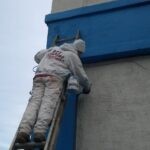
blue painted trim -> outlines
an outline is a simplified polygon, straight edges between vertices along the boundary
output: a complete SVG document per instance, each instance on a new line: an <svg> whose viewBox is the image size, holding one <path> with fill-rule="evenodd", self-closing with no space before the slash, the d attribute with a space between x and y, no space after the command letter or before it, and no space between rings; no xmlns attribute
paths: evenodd
<svg viewBox="0 0 150 150"><path fill-rule="evenodd" d="M132 56L147 55L149 55L150 53L150 40L143 40L145 41L141 41L130 43L119 44L115 47L110 47L111 51L107 51L106 48L108 49L108 47L103 47L103 51L100 53L99 54L99 49L95 49L95 53L91 54L86 53L88 54L82 56L81 59L83 63L94 63L104 60L109 60L115 58L113 59L120 58L128 57Z"/></svg>
<svg viewBox="0 0 150 150"><path fill-rule="evenodd" d="M57 140L55 150L75 150L76 148L76 126L77 110L77 98L78 96L75 91L69 91L67 94L67 100L64 111L61 122L59 130L59 132L56 142Z"/></svg>
<svg viewBox="0 0 150 150"><path fill-rule="evenodd" d="M98 4L90 6L87 6L80 8L75 9L62 12L50 14L46 15L45 19L45 23L47 23L47 24L52 22L64 20L69 19L76 17L87 15L90 15L94 13L104 13L112 11L116 11L116 10L128 8L132 7L132 8L134 7L141 6L145 5L150 4L150 1L148 0L119 0L117 1L113 1L108 3Z"/></svg>
<svg viewBox="0 0 150 150"><path fill-rule="evenodd" d="M94 63L103 60L119 58L131 56L140 55L150 54L150 20L148 19L150 14L150 1L144 0L119 0L121 1L110 2L108 3L95 5L63 12L59 13L53 14L46 16L46 22L49 28L47 46L48 49L50 47L53 40L56 35L60 35L61 38L73 37L78 29L81 31L81 37L85 40L86 44L86 50L84 54L83 54L81 58L84 63Z"/></svg>

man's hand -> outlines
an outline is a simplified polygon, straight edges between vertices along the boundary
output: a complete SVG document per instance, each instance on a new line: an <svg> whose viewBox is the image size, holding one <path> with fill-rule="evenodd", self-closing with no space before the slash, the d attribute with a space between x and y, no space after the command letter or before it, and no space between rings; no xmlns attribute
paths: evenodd
<svg viewBox="0 0 150 150"><path fill-rule="evenodd" d="M83 94L89 94L91 90L92 89L85 89L84 87L83 92Z"/></svg>
<svg viewBox="0 0 150 150"><path fill-rule="evenodd" d="M83 89L83 94L89 94L91 90L91 83L88 87L84 88Z"/></svg>

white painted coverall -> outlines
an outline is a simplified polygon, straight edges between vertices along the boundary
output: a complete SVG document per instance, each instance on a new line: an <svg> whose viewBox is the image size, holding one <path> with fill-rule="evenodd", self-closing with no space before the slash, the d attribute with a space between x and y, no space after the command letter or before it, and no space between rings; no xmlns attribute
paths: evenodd
<svg viewBox="0 0 150 150"><path fill-rule="evenodd" d="M32 95L30 99L19 128L19 132L24 132L28 134L30 133L33 127L34 127L34 133L38 132L46 134L45 133L52 119L53 115L53 113L57 104L60 100L61 93L63 88L64 81L66 80L68 76L72 75L76 77L83 88L88 89L90 88L90 84L87 76L84 70L78 54L77 50L82 49L84 48L83 42L77 41L76 40L73 44L69 44L65 43L59 47L52 47L49 49L42 50L38 52L35 56L35 60L38 64L38 65L33 82Z"/></svg>

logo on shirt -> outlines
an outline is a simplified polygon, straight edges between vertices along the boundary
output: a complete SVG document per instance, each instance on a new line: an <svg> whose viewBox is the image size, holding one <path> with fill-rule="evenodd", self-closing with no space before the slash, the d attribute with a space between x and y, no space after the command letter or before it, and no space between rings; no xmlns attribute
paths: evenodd
<svg viewBox="0 0 150 150"><path fill-rule="evenodd" d="M53 50L49 53L48 54L48 58L50 59L54 59L59 61L64 62L64 56L62 52L57 50Z"/></svg>

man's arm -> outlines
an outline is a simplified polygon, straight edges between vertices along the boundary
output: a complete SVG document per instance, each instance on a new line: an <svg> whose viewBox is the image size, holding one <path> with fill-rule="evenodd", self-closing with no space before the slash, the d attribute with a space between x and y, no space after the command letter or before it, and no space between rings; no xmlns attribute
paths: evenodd
<svg viewBox="0 0 150 150"><path fill-rule="evenodd" d="M39 53L38 51L34 57L35 62L38 64L39 64L42 59L47 52L49 50L46 49L42 49L44 50L40 50Z"/></svg>
<svg viewBox="0 0 150 150"><path fill-rule="evenodd" d="M78 80L80 84L83 88L83 93L89 94L88 93L90 92L91 86L90 82L89 81L88 77L83 68L83 66L80 59L77 55L72 53L69 57L68 59L69 67L69 68L71 72Z"/></svg>
<svg viewBox="0 0 150 150"><path fill-rule="evenodd" d="M47 52L51 51L53 47L48 48L50 49L45 49L39 51L39 53L38 51L34 57L35 62L38 64L40 63L40 62Z"/></svg>

